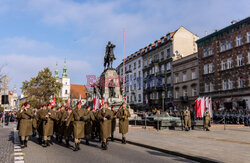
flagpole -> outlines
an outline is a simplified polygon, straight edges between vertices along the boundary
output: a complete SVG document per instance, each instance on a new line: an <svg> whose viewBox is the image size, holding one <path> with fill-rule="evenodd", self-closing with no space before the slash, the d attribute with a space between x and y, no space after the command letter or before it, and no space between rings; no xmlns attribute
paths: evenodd
<svg viewBox="0 0 250 163"><path fill-rule="evenodd" d="M125 99L125 28L123 28L123 101L126 102Z"/></svg>

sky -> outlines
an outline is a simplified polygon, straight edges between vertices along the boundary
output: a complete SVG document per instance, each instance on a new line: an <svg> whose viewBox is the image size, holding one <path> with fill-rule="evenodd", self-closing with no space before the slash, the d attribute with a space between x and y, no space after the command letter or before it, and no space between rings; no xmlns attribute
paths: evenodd
<svg viewBox="0 0 250 163"><path fill-rule="evenodd" d="M10 89L16 86L19 93L22 82L36 76L40 70L48 66L54 74L57 62L60 76L61 76L65 58L66 60L68 76L71 78L71 84L86 84L86 75L94 75L99 76L103 70L103 59L107 42L110 41L117 46L114 51L116 57L114 64L114 68L121 63L123 55L123 29L125 29L125 55L127 56L146 46L170 32L175 30L182 26L201 37L213 32L216 29L220 29L230 25L232 20L240 20L250 16L250 5L249 0L208 0L204 1L198 0L0 0L0 66L2 75L8 75L10 78Z"/></svg>

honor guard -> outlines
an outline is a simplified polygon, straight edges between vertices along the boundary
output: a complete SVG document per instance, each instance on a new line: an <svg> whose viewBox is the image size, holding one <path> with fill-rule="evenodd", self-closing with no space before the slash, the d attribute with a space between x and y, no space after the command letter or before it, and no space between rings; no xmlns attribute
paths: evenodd
<svg viewBox="0 0 250 163"><path fill-rule="evenodd" d="M185 131L189 131L191 127L191 118L189 108L188 106L184 112L184 121Z"/></svg>

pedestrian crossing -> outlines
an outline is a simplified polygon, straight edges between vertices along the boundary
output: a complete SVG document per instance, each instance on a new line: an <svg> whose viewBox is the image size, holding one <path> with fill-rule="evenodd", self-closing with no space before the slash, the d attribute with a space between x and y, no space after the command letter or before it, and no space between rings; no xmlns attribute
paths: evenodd
<svg viewBox="0 0 250 163"><path fill-rule="evenodd" d="M13 155L14 157L14 163L24 163L24 155L25 155L22 151L20 144L20 141L18 137L18 131L14 128L14 151Z"/></svg>

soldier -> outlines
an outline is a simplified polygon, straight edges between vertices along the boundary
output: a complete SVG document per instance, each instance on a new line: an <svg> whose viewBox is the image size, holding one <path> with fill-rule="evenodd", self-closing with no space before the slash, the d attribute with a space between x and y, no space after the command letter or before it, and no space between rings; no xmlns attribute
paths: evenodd
<svg viewBox="0 0 250 163"><path fill-rule="evenodd" d="M32 133L32 137L36 137L37 131L37 123L35 118L34 118L33 117L32 124L33 128L31 129L33 130ZM36 117L37 111L38 111L37 108L34 108L33 110L34 116L35 117Z"/></svg>
<svg viewBox="0 0 250 163"><path fill-rule="evenodd" d="M128 131L128 127L129 123L128 117L130 117L131 116L129 111L126 107L126 103L123 102L122 107L118 110L117 115L118 120L119 118L119 133L123 134L122 135L122 143L125 144L126 144L126 139L125 135Z"/></svg>
<svg viewBox="0 0 250 163"><path fill-rule="evenodd" d="M99 110L97 117L99 119L100 127L100 134L102 142L101 145L102 143L101 147L102 145L103 150L107 150L107 139L111 134L111 120L112 114L111 110L108 109L109 105L107 101L106 103L105 101L104 106L101 110Z"/></svg>
<svg viewBox="0 0 250 163"><path fill-rule="evenodd" d="M44 121L42 122L43 128L43 141L42 146L45 147L50 146L49 141L52 145L51 139L51 136L53 136L53 132L54 122L55 120L56 122L57 118L55 111L51 109L52 107L50 102L48 105L48 108L42 112L41 119Z"/></svg>
<svg viewBox="0 0 250 163"><path fill-rule="evenodd" d="M30 135L32 135L32 119L34 116L34 115L31 109L30 110L30 105L27 101L24 105L24 108L22 108L18 111L17 116L17 117L19 120L19 135L21 138L21 148L27 147L27 143Z"/></svg>
<svg viewBox="0 0 250 163"><path fill-rule="evenodd" d="M85 114L86 112L82 109L81 108L81 101L77 102L77 108L73 110L67 122L67 125L65 126L69 127L71 120L73 123L73 127L74 137L75 147L74 151L76 151L80 150L80 146L79 148L80 143L80 139L84 138L84 121L85 121L90 118L86 115Z"/></svg>
<svg viewBox="0 0 250 163"><path fill-rule="evenodd" d="M115 108L113 105L111 108L112 113L111 128L111 141L114 141L114 134L116 127L116 117L117 111L116 113Z"/></svg>
<svg viewBox="0 0 250 163"><path fill-rule="evenodd" d="M189 108L188 106L184 112L184 121L185 131L189 131L191 127L191 118Z"/></svg>
<svg viewBox="0 0 250 163"><path fill-rule="evenodd" d="M69 120L69 118L72 112L72 109L71 108L67 108L66 113L66 118L64 124L64 133L66 144L67 148L68 147L70 146L69 141L70 138L72 134L73 130L73 119ZM67 128L67 124L69 121L69 125Z"/></svg>
<svg viewBox="0 0 250 163"><path fill-rule="evenodd" d="M205 109L204 118L204 129L207 131L211 131L208 129L211 125L210 126L211 120L210 114L208 108Z"/></svg>
<svg viewBox="0 0 250 163"><path fill-rule="evenodd" d="M35 119L36 125L36 129L38 133L39 137L38 135L38 140L39 144L42 144L43 127L42 122L41 116L43 112L46 108L46 106L42 105L40 105L40 109L38 110L36 115L34 119Z"/></svg>
<svg viewBox="0 0 250 163"><path fill-rule="evenodd" d="M65 130L64 126L66 121L67 115L66 110L65 112L65 107L63 106L61 106L60 110L58 112L58 120L57 127L58 127L57 129L58 133L57 131L59 139L59 143L62 143L62 141L64 133L64 128Z"/></svg>
<svg viewBox="0 0 250 163"><path fill-rule="evenodd" d="M86 145L89 145L89 139L92 132L92 126L95 119L95 117L93 111L91 111L91 107L89 106L87 106L85 110L88 117L90 117L85 123L85 131Z"/></svg>

